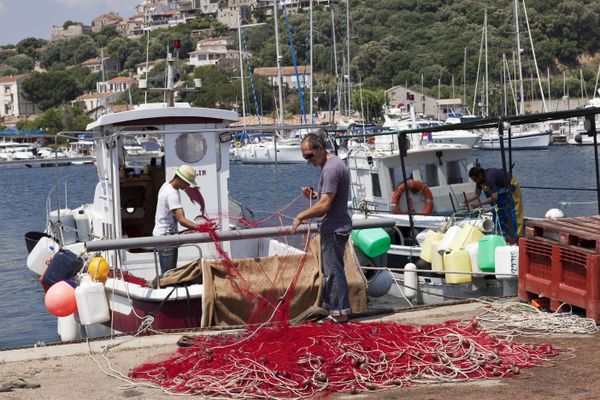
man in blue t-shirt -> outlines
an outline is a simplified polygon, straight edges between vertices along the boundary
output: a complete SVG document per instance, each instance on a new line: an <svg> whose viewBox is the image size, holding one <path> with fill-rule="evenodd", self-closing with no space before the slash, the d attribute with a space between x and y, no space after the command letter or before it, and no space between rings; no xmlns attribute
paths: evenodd
<svg viewBox="0 0 600 400"><path fill-rule="evenodd" d="M327 151L324 137L316 134L307 134L301 142L301 148L303 156L311 165L322 168L316 194L310 186L301 189L307 198L318 199L316 203L296 216L292 225L292 233L305 220L313 218L322 217L319 230L320 234L321 256L324 276L323 307L329 311L331 319L335 322L347 322L350 313L349 292L344 267L344 251L353 225L347 209L350 185L350 177L348 168L340 158Z"/></svg>
<svg viewBox="0 0 600 400"><path fill-rule="evenodd" d="M478 166L469 169L469 176L476 184L476 188L475 193L467 196L467 201L476 207L480 207L484 205L493 205L497 206L497 219L503 234L511 241L522 235L523 223L522 201L520 191L520 186L516 178L509 176L508 185L505 183L504 170L495 168L484 169ZM486 199L482 200L480 198L482 191L486 194Z"/></svg>

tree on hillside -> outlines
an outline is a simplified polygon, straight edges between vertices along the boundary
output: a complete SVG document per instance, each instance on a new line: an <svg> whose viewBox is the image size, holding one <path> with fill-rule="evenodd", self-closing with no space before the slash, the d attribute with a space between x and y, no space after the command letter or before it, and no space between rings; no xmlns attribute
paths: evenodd
<svg viewBox="0 0 600 400"><path fill-rule="evenodd" d="M24 81L22 86L24 98L38 105L39 108L44 111L63 104L68 101L73 100L83 92L77 82L67 70L52 70L46 73L34 72L29 78Z"/></svg>
<svg viewBox="0 0 600 400"><path fill-rule="evenodd" d="M143 45L138 41L133 41L120 37L116 37L109 41L106 49L105 56L110 55L113 59L118 61L121 69L133 66L144 59L143 54L145 54Z"/></svg>
<svg viewBox="0 0 600 400"><path fill-rule="evenodd" d="M47 44L46 40L30 37L22 40L17 43L16 48L17 53L20 54L26 55L35 60L39 57L38 49Z"/></svg>
<svg viewBox="0 0 600 400"><path fill-rule="evenodd" d="M26 55L22 54L18 54L5 60L5 64L9 65L15 69L20 73L32 71L35 65L34 60L30 57Z"/></svg>

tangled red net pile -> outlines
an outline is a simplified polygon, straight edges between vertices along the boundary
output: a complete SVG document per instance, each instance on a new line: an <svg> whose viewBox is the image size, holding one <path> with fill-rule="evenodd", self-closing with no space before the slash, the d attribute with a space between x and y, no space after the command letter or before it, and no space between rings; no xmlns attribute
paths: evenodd
<svg viewBox="0 0 600 400"><path fill-rule="evenodd" d="M203 336L192 338L173 356L160 362L143 364L130 371L130 377L154 382L170 392L236 398L305 398L318 394L341 392L355 394L363 391L388 389L418 383L456 381L474 379L513 377L519 374L521 369L536 366L563 351L546 344L535 346L508 341L486 333L476 320L468 321L449 321L443 324L423 326L406 326L391 322L337 324L333 323L267 327L234 335Z"/></svg>

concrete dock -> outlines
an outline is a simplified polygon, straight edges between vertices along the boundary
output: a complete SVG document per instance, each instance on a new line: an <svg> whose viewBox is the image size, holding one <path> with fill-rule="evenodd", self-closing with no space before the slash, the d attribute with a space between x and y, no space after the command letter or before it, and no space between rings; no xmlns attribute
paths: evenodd
<svg viewBox="0 0 600 400"><path fill-rule="evenodd" d="M177 349L177 340L185 333L137 337L120 337L110 341L95 341L87 343L63 344L5 351L0 351L0 385L19 379L28 384L41 385L36 388L17 388L7 392L0 392L0 399L17 399L22 400L83 398L87 400L102 399L166 399L174 396L140 382L131 383L126 378L128 370L148 360L156 360ZM575 358L555 361L551 364L525 370L518 379L470 381L463 383L418 385L381 392L364 392L356 395L342 394L331 396L332 398L415 399L452 399L471 400L494 399L596 399L600 397L600 369L597 364L600 354L600 343L596 334L590 335L553 334L540 337L515 338L517 342L536 343L549 343L554 346L574 348ZM418 325L439 323L447 320L470 319L481 312L484 306L477 302L422 308L366 318L361 321L395 321L402 324ZM106 345L113 346L104 353ZM211 332L194 333L189 334L210 334Z"/></svg>

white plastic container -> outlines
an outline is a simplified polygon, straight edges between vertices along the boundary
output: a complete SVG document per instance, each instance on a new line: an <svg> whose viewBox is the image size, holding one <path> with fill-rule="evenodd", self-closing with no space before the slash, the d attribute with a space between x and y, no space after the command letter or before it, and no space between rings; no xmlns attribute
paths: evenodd
<svg viewBox="0 0 600 400"><path fill-rule="evenodd" d="M61 229L63 237L63 245L71 244L77 242L77 231L73 211L69 209L62 209L58 210L54 210L49 213L49 220L54 223L58 222L60 216Z"/></svg>
<svg viewBox="0 0 600 400"><path fill-rule="evenodd" d="M81 283L75 290L75 295L80 321L82 325L89 325L101 323L110 320L110 315L104 287L104 285L100 282L92 282L89 275L84 275Z"/></svg>
<svg viewBox="0 0 600 400"><path fill-rule="evenodd" d="M48 266L47 261L53 258L53 257L59 249L59 245L53 239L46 237L41 237L30 253L27 258L27 267L31 270L39 275L43 275Z"/></svg>
<svg viewBox="0 0 600 400"><path fill-rule="evenodd" d="M82 209L74 210L73 215L77 231L77 237L79 242L84 242L90 240L90 225L88 216L86 212Z"/></svg>
<svg viewBox="0 0 600 400"><path fill-rule="evenodd" d="M455 237L462 229L460 226L454 225L449 228L444 235L438 247L437 253L442 254L451 249L451 245Z"/></svg>
<svg viewBox="0 0 600 400"><path fill-rule="evenodd" d="M495 275L497 279L516 279L516 276L502 275L498 274L511 274L518 275L519 251L518 246L514 245L508 245L506 246L500 246L495 248L495 272L499 275Z"/></svg>
<svg viewBox="0 0 600 400"><path fill-rule="evenodd" d="M77 340L81 338L81 328L80 324L76 321L75 312L69 315L64 317L57 317L57 332L62 342L63 341L70 341Z"/></svg>
<svg viewBox="0 0 600 400"><path fill-rule="evenodd" d="M470 244L466 247L466 251L468 252L470 259L471 266L472 272L482 272L479 270L478 263L478 256L479 244L478 242Z"/></svg>

